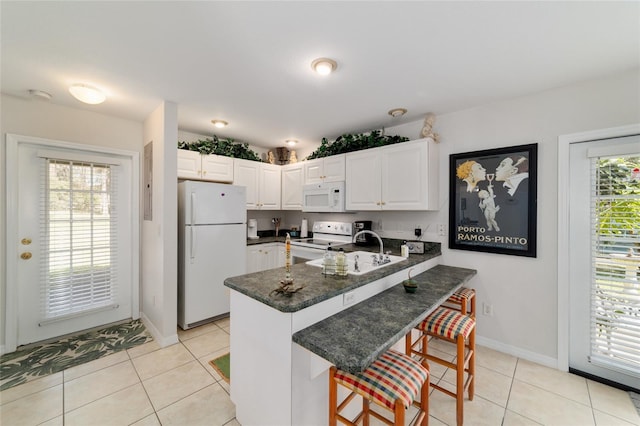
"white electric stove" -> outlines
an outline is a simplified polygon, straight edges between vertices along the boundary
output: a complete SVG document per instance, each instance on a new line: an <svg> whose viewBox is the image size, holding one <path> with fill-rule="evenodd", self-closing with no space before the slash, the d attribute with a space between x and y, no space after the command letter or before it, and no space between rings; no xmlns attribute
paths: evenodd
<svg viewBox="0 0 640 426"><path fill-rule="evenodd" d="M325 251L329 246L337 248L341 245L352 243L353 229L352 223L346 222L322 221L318 221L313 224L312 230L313 234L313 238L300 239L291 241L291 247L292 263L302 263L311 260L317 259L322 257Z"/></svg>

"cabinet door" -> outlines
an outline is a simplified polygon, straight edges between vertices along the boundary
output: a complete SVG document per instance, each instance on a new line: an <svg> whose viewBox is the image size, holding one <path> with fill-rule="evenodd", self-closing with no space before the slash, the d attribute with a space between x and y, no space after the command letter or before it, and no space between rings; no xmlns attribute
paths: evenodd
<svg viewBox="0 0 640 426"><path fill-rule="evenodd" d="M260 163L248 160L234 159L234 173L233 184L247 187L246 188L246 203L247 209L252 210L259 209L259 200L258 195L259 187L258 183L259 179L259 169Z"/></svg>
<svg viewBox="0 0 640 426"><path fill-rule="evenodd" d="M259 209L272 210L280 210L281 206L281 173L280 166L267 164L261 164L260 173L258 198L259 200Z"/></svg>
<svg viewBox="0 0 640 426"><path fill-rule="evenodd" d="M323 159L314 159L316 160L304 161L304 184L313 184L322 182L323 170Z"/></svg>
<svg viewBox="0 0 640 426"><path fill-rule="evenodd" d="M302 164L298 163L291 165L283 166L281 172L282 188L281 201L281 206L282 210L295 210L302 211L302 205L303 169Z"/></svg>
<svg viewBox="0 0 640 426"><path fill-rule="evenodd" d="M382 205L382 210L425 210L427 206L427 180L426 171L427 149L426 143L421 143L406 142L387 147L380 148L382 175L381 183Z"/></svg>
<svg viewBox="0 0 640 426"><path fill-rule="evenodd" d="M189 150L177 149L177 177L183 179L200 179L201 175L201 154L196 151L187 151Z"/></svg>
<svg viewBox="0 0 640 426"><path fill-rule="evenodd" d="M246 267L247 273L251 273L260 271L261 254L260 245L253 245L247 246Z"/></svg>
<svg viewBox="0 0 640 426"><path fill-rule="evenodd" d="M323 159L323 181L326 182L345 181L345 160L346 154L337 155L328 157Z"/></svg>
<svg viewBox="0 0 640 426"><path fill-rule="evenodd" d="M277 254L276 259L276 266L274 267L283 267L285 266L286 256L286 245L283 243L278 243L276 246L276 250Z"/></svg>
<svg viewBox="0 0 640 426"><path fill-rule="evenodd" d="M353 153L346 154L346 210L381 210L381 185L380 154L376 149L371 149Z"/></svg>
<svg viewBox="0 0 640 426"><path fill-rule="evenodd" d="M234 167L233 166L233 158L216 155L202 155L202 179L208 181L223 182L228 183L232 182L234 177L233 174Z"/></svg>

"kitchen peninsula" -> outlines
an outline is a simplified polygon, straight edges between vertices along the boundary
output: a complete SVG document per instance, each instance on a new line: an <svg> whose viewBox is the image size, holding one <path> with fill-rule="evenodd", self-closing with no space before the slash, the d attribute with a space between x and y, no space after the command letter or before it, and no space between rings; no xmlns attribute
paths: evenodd
<svg viewBox="0 0 640 426"><path fill-rule="evenodd" d="M226 279L225 285L231 289L231 399L236 405L236 417L242 425L272 424L283 425L327 425L328 407L328 368L333 364L352 371L364 369L380 354L399 340L425 316L459 287L475 275L474 270L438 265L440 258L439 245L424 255L411 255L408 259L360 276L324 277L319 268L303 264L292 265L291 271L297 286L305 286L302 290L289 296L277 295L273 291L284 277L284 267ZM417 294L406 294L401 284L410 268L419 285Z"/></svg>

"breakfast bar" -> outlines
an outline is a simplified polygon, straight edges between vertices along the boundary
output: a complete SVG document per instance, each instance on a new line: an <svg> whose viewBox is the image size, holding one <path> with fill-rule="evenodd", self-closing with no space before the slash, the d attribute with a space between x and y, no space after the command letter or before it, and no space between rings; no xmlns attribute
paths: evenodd
<svg viewBox="0 0 640 426"><path fill-rule="evenodd" d="M413 278L419 284L416 293L407 293L401 284L397 285L354 306L293 334L294 342L328 361L342 370L352 373L362 372L378 357L401 339L437 307L445 301L476 274L475 270L442 265L438 265Z"/></svg>
<svg viewBox="0 0 640 426"><path fill-rule="evenodd" d="M297 264L290 268L296 284L305 288L289 296L272 293L284 276L284 267L226 279L225 285L230 288L231 312L231 398L236 406L236 417L242 425L272 424L285 425L326 425L328 417L328 369L333 364L348 371L362 371L381 353L388 349L441 302L476 274L473 270L439 265L439 251L411 257L401 262L364 275L343 277L324 277L318 268L305 264ZM400 283L406 278L409 268L419 287L415 294L407 294Z"/></svg>

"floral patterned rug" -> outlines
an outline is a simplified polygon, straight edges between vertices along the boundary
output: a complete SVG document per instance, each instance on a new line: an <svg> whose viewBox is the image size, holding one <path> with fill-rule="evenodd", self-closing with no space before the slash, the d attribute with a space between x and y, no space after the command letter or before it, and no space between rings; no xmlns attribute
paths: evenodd
<svg viewBox="0 0 640 426"><path fill-rule="evenodd" d="M99 358L120 351L128 349L153 340L140 320L134 320L129 322L112 326L70 337L54 342L18 350L0 357L0 391L29 381L44 376L58 372Z"/></svg>

